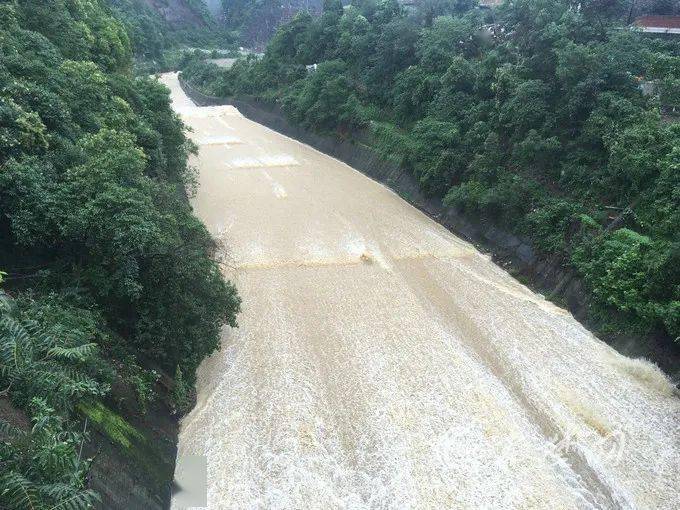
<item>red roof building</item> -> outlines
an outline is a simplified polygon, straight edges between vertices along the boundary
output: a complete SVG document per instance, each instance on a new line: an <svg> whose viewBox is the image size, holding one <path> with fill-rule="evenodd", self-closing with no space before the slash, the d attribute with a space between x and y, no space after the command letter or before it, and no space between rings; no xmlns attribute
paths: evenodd
<svg viewBox="0 0 680 510"><path fill-rule="evenodd" d="M649 15L640 17L635 20L634 25L643 32L650 33L669 34L680 35L680 16Z"/></svg>

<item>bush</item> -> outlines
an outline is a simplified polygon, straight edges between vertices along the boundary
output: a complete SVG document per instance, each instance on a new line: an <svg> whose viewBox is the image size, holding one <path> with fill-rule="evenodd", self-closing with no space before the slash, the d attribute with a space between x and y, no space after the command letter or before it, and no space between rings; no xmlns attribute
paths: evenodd
<svg viewBox="0 0 680 510"><path fill-rule="evenodd" d="M648 237L624 228L596 239L574 250L572 259L576 267L593 290L593 294L600 303L612 306L619 310L636 318L639 326L646 328L657 326L665 326L673 337L680 337L679 318L680 289L677 284L680 273L676 263L680 260L679 247L665 242L655 242ZM664 275L661 279L658 275Z"/></svg>
<svg viewBox="0 0 680 510"><path fill-rule="evenodd" d="M304 79L296 83L283 98L283 109L294 121L305 127L320 131L330 131L340 128L344 130L354 130L364 126L366 122L361 105L354 92L350 79L345 75L346 67L342 61L330 61L319 65L317 70L311 73Z"/></svg>
<svg viewBox="0 0 680 510"><path fill-rule="evenodd" d="M183 415L188 411L191 404L191 395L190 397L191 390L184 378L182 370L178 365L175 371L175 374L171 396L172 405L177 413Z"/></svg>
<svg viewBox="0 0 680 510"><path fill-rule="evenodd" d="M84 436L69 429L62 418L41 399L36 398L31 401L30 407L33 418L33 427L28 431L23 431L0 419L0 464L2 468L0 475L0 505L7 510L43 509L64 508L78 510L90 508L100 500L96 493L86 488L86 475L89 462L81 459L79 453Z"/></svg>
<svg viewBox="0 0 680 510"><path fill-rule="evenodd" d="M10 389L13 402L22 407L28 407L33 398L39 396L52 408L66 414L72 412L75 403L81 400L100 397L108 392L109 382L107 375L101 368L97 344L93 342L99 322L89 311L61 305L57 296L53 295L42 301L36 301L24 297L18 304L1 294L2 304L0 327L0 386Z"/></svg>
<svg viewBox="0 0 680 510"><path fill-rule="evenodd" d="M527 214L525 229L538 249L545 253L560 253L565 251L569 243L571 235L579 227L583 209L579 204L564 200L552 199Z"/></svg>

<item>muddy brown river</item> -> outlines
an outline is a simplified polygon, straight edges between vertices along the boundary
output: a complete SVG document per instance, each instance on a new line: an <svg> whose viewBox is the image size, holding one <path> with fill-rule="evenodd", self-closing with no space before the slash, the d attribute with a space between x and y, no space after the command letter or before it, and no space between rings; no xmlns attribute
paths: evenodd
<svg viewBox="0 0 680 510"><path fill-rule="evenodd" d="M178 456L198 455L207 457L209 509L314 509L605 508L676 509L680 507L680 401L666 377L652 364L623 357L586 330L570 314L527 289L477 251L387 189L344 164L242 117L234 107L196 107L183 93L173 73L160 78L171 89L174 107L193 131L190 136L198 145L199 188L193 201L196 212L219 242L224 275L235 283L244 302L237 329L225 328L221 348L198 369L198 405L182 422Z"/></svg>

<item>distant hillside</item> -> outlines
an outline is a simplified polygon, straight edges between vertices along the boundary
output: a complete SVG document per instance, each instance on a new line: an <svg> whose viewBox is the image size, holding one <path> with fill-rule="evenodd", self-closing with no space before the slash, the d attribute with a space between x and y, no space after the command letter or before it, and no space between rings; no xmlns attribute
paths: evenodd
<svg viewBox="0 0 680 510"><path fill-rule="evenodd" d="M162 50L178 43L198 47L226 47L234 43L239 34L242 44L254 48L264 48L278 26L289 21L300 11L307 11L316 15L321 13L323 0L105 0L120 20L124 22L132 40L136 56L151 59L157 59L161 57Z"/></svg>
<svg viewBox="0 0 680 510"><path fill-rule="evenodd" d="M320 14L324 0L223 0L224 18L227 28L240 31L243 42L248 45L255 48L263 48L278 26L291 20L299 11L308 11L314 14Z"/></svg>
<svg viewBox="0 0 680 510"><path fill-rule="evenodd" d="M133 45L135 56L142 60L162 60L164 50L181 45L200 47L226 47L234 44L236 36L227 33L217 24L216 19L202 0L106 0L114 15L125 24Z"/></svg>
<svg viewBox="0 0 680 510"><path fill-rule="evenodd" d="M157 12L172 28L179 29L203 28L208 26L214 21L205 3L201 0L138 0Z"/></svg>
<svg viewBox="0 0 680 510"><path fill-rule="evenodd" d="M220 18L222 14L222 0L204 0L209 12L216 18Z"/></svg>
<svg viewBox="0 0 680 510"><path fill-rule="evenodd" d="M205 28L215 21L203 0L107 0L109 6L118 11L125 13L128 17L137 19L150 17L156 19L156 23L167 24L164 28L176 29L192 29Z"/></svg>

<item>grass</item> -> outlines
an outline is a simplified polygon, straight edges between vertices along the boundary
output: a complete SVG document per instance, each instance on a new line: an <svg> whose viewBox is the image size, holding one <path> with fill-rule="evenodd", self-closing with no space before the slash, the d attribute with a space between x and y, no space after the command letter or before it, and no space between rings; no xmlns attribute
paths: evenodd
<svg viewBox="0 0 680 510"><path fill-rule="evenodd" d="M143 442L145 439L143 435L122 417L109 409L100 402L92 404L80 403L77 408L104 434L116 444L126 449L130 449L135 441L139 441Z"/></svg>

